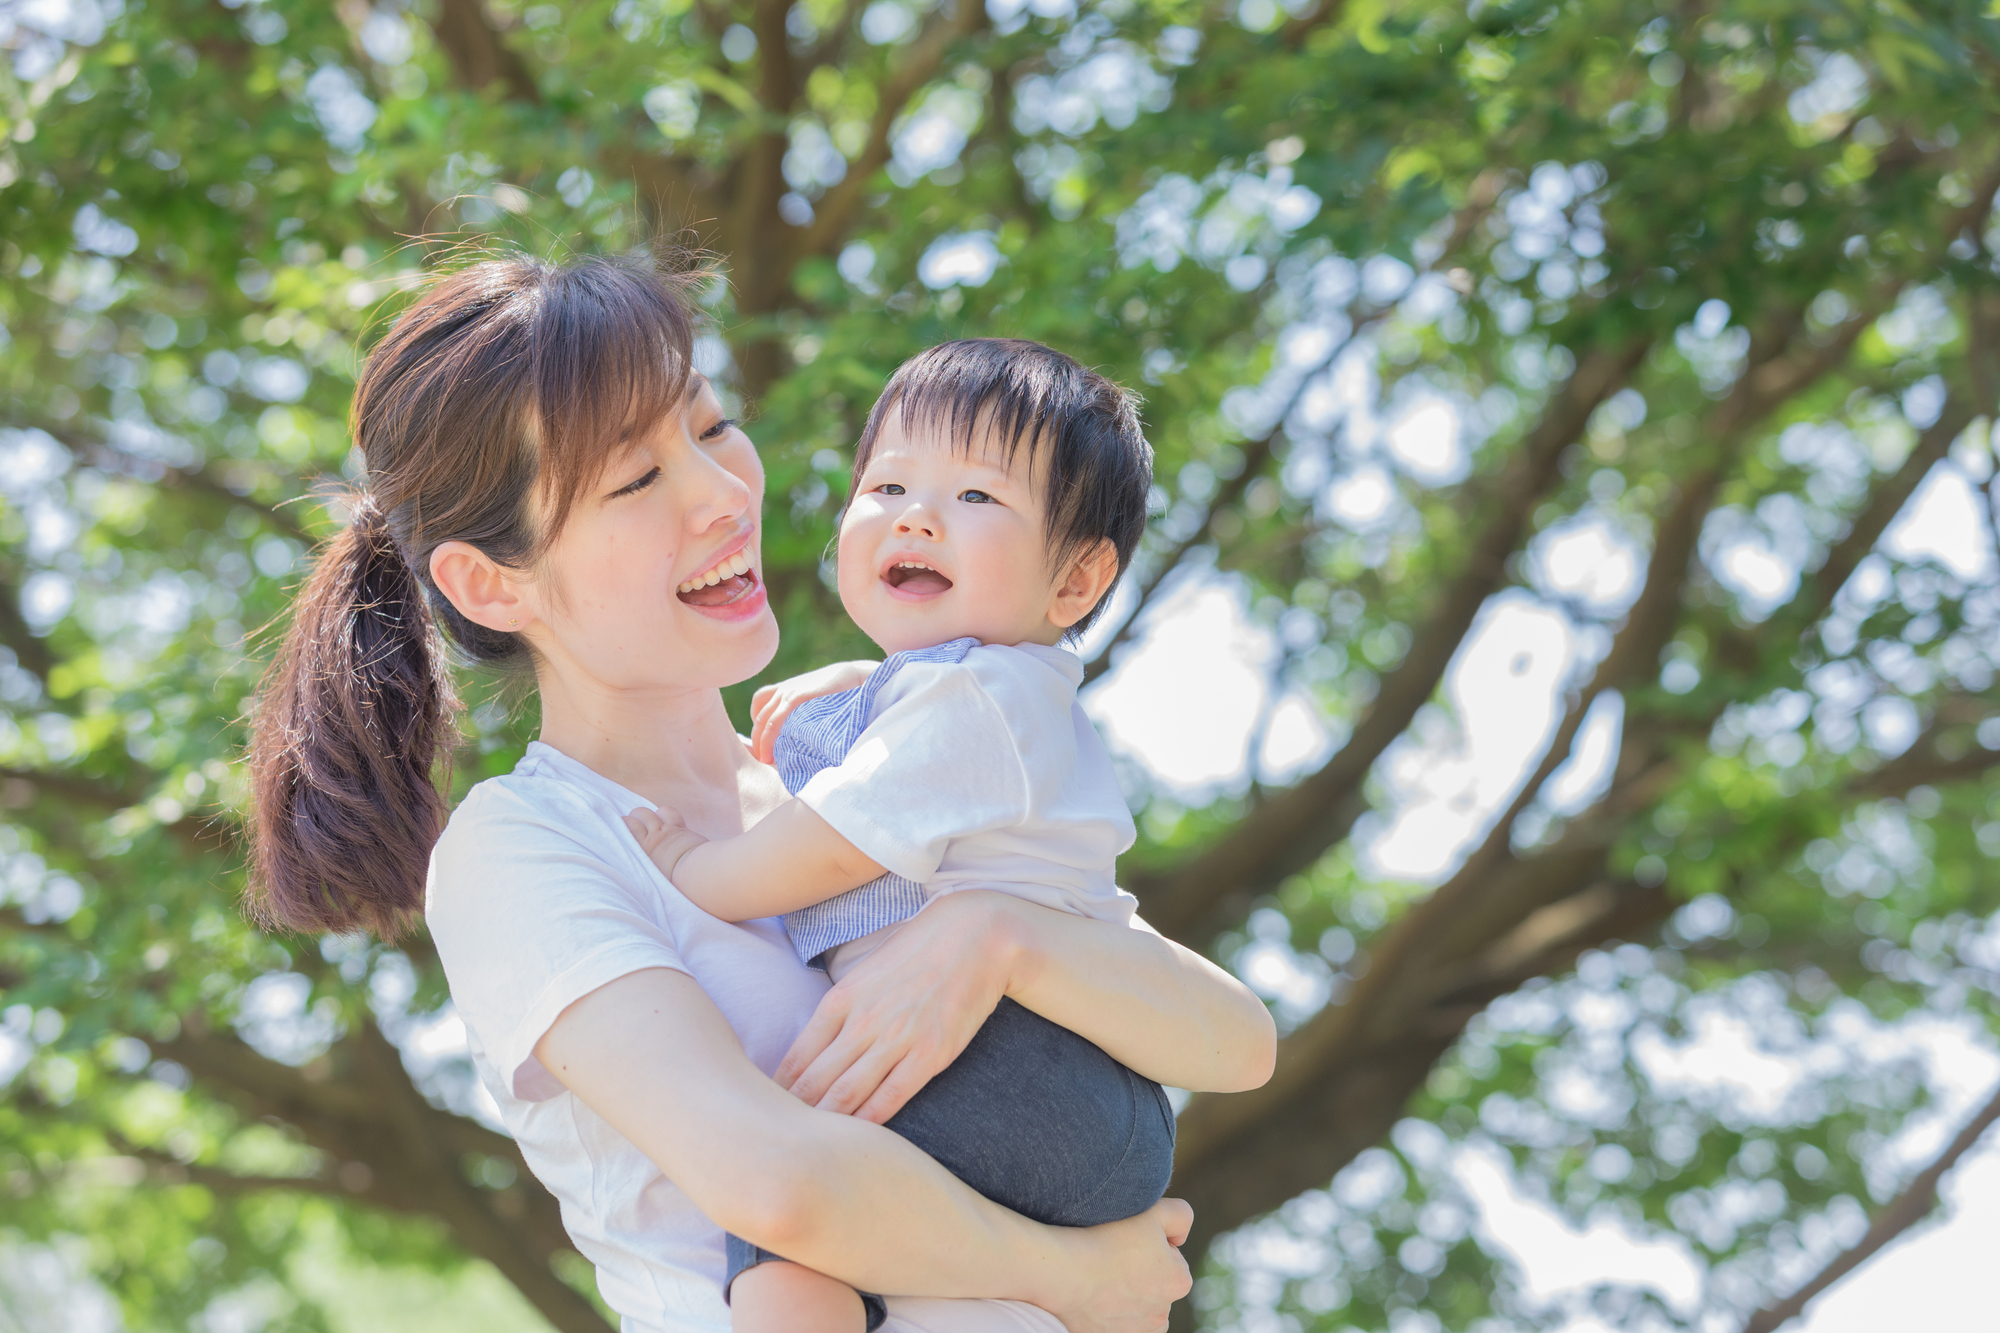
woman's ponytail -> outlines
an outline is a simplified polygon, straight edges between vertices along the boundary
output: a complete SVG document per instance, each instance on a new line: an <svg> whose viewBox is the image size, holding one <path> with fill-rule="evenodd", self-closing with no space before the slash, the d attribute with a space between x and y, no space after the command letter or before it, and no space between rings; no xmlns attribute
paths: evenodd
<svg viewBox="0 0 2000 1333"><path fill-rule="evenodd" d="M517 675L534 669L526 638L465 618L430 578L429 558L446 543L465 543L504 568L531 574L575 502L638 423L657 421L685 397L695 331L687 294L703 271L671 269L644 258L553 263L515 256L484 261L442 277L386 331L362 364L350 424L368 476L348 527L328 543L295 603L293 621L262 684L251 721L250 909L265 925L311 932L367 930L388 939L411 925L421 911L429 857L445 823L446 805L433 776L453 741L457 705L444 643L471 667Z"/></svg>
<svg viewBox="0 0 2000 1333"><path fill-rule="evenodd" d="M428 860L447 812L432 773L449 744L458 705L422 586L372 496L356 501L351 524L328 543L295 603L294 618L254 704L249 757L253 801L250 877L253 912L269 926L311 932L368 930L385 939L401 933L421 911Z"/></svg>

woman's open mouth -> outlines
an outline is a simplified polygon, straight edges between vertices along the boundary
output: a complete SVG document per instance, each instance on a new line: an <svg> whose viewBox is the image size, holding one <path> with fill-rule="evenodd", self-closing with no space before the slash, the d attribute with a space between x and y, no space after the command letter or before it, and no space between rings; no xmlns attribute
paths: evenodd
<svg viewBox="0 0 2000 1333"><path fill-rule="evenodd" d="M727 606L757 591L759 580L746 551L740 550L709 569L680 584L677 590L677 598L690 606L713 607Z"/></svg>
<svg viewBox="0 0 2000 1333"><path fill-rule="evenodd" d="M953 587L952 581L940 572L921 562L906 560L893 565L884 573L883 578L891 587L909 595L922 596L939 594Z"/></svg>

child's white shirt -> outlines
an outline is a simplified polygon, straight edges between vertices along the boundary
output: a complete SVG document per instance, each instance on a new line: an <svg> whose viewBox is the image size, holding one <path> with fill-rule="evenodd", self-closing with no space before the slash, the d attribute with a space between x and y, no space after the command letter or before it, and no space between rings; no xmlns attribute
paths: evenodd
<svg viewBox="0 0 2000 1333"><path fill-rule="evenodd" d="M1076 655L1061 648L1026 644L973 646L959 662L909 661L877 693L865 728L843 761L814 775L796 794L859 850L891 873L920 884L927 899L967 889L992 889L1065 912L1130 925L1136 901L1114 883L1115 859L1132 845L1137 834L1106 749L1076 698L1084 667ZM835 980L887 937L899 922L839 945L824 959Z"/></svg>

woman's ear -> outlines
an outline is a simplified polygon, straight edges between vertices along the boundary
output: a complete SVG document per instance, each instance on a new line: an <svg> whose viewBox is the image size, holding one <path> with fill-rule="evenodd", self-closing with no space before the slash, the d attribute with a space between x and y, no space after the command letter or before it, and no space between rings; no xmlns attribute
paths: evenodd
<svg viewBox="0 0 2000 1333"><path fill-rule="evenodd" d="M1118 554L1114 543L1109 538L1100 538L1088 551L1074 561L1059 587L1048 615L1050 622L1060 629L1067 630L1095 607L1115 581L1119 572Z"/></svg>
<svg viewBox="0 0 2000 1333"><path fill-rule="evenodd" d="M429 562L432 578L441 593L467 620L499 632L521 632L532 619L531 608L511 573L471 544L461 541L441 543L431 554Z"/></svg>

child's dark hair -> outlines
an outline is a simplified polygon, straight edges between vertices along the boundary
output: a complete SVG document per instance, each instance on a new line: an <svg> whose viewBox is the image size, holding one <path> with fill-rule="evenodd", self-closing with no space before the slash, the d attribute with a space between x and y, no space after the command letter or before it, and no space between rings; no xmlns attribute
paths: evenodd
<svg viewBox="0 0 2000 1333"><path fill-rule="evenodd" d="M1104 539L1114 544L1121 578L1143 533L1152 478L1153 451L1142 433L1133 396L1109 379L1046 345L1027 340L986 338L943 343L921 352L899 366L871 411L856 449L850 494L858 486L888 412L897 411L905 433L923 427L942 428L961 452L973 449L984 427L1008 464L1025 443L1046 498L1049 567L1060 570ZM1096 605L1069 630L1078 635L1098 618L1111 597L1109 586Z"/></svg>
<svg viewBox="0 0 2000 1333"><path fill-rule="evenodd" d="M444 641L477 666L525 667L529 653L521 636L474 623L456 612L432 580L429 557L444 542L466 542L509 569L532 568L579 496L635 422L655 421L682 400L689 382L695 319L688 297L692 266L589 258L562 265L517 255L478 263L442 278L392 326L365 361L354 398L351 430L368 468L366 490L352 498L351 522L329 539L294 602L291 624L254 701L248 759L251 784L250 907L265 925L313 932L367 930L393 938L422 908L427 862L447 814L435 773L454 741L456 704Z"/></svg>

